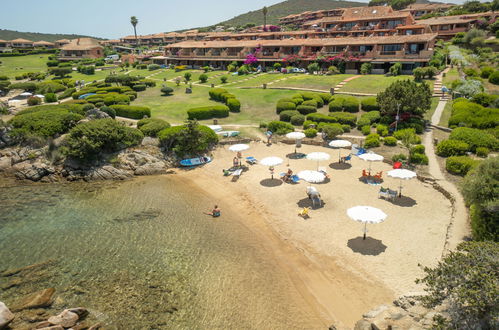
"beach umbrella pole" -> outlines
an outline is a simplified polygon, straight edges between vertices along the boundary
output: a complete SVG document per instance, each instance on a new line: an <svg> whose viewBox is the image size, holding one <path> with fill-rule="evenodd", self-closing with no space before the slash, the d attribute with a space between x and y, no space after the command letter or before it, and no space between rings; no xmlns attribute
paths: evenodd
<svg viewBox="0 0 499 330"><path fill-rule="evenodd" d="M402 192L401 194L402 190L402 179L400 179L399 194L399 198L403 197L402 196Z"/></svg>
<svg viewBox="0 0 499 330"><path fill-rule="evenodd" d="M365 222L364 234L363 235L363 240L366 240L367 226L367 222Z"/></svg>
<svg viewBox="0 0 499 330"><path fill-rule="evenodd" d="M339 163L341 163L341 149L339 149L338 158L339 156L338 160L339 158Z"/></svg>

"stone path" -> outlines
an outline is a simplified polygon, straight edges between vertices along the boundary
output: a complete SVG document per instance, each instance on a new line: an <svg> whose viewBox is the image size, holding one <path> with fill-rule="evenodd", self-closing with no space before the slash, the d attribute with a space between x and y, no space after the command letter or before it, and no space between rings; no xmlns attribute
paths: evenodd
<svg viewBox="0 0 499 330"><path fill-rule="evenodd" d="M356 79L362 76L360 75L355 75L357 76L350 77L345 79L339 83L334 87L334 90L335 92L339 90L346 84L352 80Z"/></svg>
<svg viewBox="0 0 499 330"><path fill-rule="evenodd" d="M247 78L240 80L230 82L230 80L228 83L222 84L215 86L216 88L223 87L230 85L235 84L242 82L248 81L264 75L266 75L269 73L260 73L260 74L248 76Z"/></svg>
<svg viewBox="0 0 499 330"><path fill-rule="evenodd" d="M443 81L442 83L443 78L443 74L448 72L451 69L448 67L445 69L439 74L435 77L436 79L434 83L433 92L433 97L438 97L449 99L449 95L446 95L444 96L441 89L442 87Z"/></svg>
<svg viewBox="0 0 499 330"><path fill-rule="evenodd" d="M451 250L455 249L459 243L463 241L468 236L470 232L468 217L468 212L463 198L457 187L451 182L447 180L439 164L438 159L435 153L433 134L434 127L429 127L424 137L423 143L425 147L429 160L429 164L428 169L430 174L441 187L451 194L452 197L453 211L451 215L451 220L448 227L446 240L443 253L445 255ZM443 111L447 102L445 99L441 99L431 119L431 125L438 125Z"/></svg>

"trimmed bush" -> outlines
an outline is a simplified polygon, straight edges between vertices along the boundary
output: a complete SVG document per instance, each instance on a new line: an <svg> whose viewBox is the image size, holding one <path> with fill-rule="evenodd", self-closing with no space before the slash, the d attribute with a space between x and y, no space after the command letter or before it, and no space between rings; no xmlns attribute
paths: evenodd
<svg viewBox="0 0 499 330"><path fill-rule="evenodd" d="M351 127L355 127L356 121L357 121L357 117L355 114L342 112L332 112L328 114L330 117L335 118L336 122L337 122L341 124L347 124L351 126Z"/></svg>
<svg viewBox="0 0 499 330"><path fill-rule="evenodd" d="M292 102L278 102L276 108L276 110L277 114L278 114L283 111L290 110L296 110L296 104Z"/></svg>
<svg viewBox="0 0 499 330"><path fill-rule="evenodd" d="M490 67L482 67L481 70L480 77L486 79L488 79L490 75L494 72L494 68Z"/></svg>
<svg viewBox="0 0 499 330"><path fill-rule="evenodd" d="M156 137L159 132L166 128L170 127L169 123L161 119L153 118L145 118L141 120L137 123L137 127L145 136Z"/></svg>
<svg viewBox="0 0 499 330"><path fill-rule="evenodd" d="M345 134L346 133L351 131L351 126L347 124L341 124L342 128Z"/></svg>
<svg viewBox="0 0 499 330"><path fill-rule="evenodd" d="M107 106L102 106L101 108L100 106L100 111L101 111L109 115L111 118L115 119L116 115L116 111L113 109Z"/></svg>
<svg viewBox="0 0 499 330"><path fill-rule="evenodd" d="M54 93L48 93L44 95L45 97L45 102L48 103L52 103L57 102L58 98L57 100L57 95Z"/></svg>
<svg viewBox="0 0 499 330"><path fill-rule="evenodd" d="M199 81L202 83L206 83L208 80L208 75L204 74L201 74L199 77Z"/></svg>
<svg viewBox="0 0 499 330"><path fill-rule="evenodd" d="M149 64L147 67L148 70L151 71L157 70L161 68L161 66L157 64Z"/></svg>
<svg viewBox="0 0 499 330"><path fill-rule="evenodd" d="M55 106L49 106L35 107L31 109L27 109L20 112L8 122L13 128L11 134L16 138L24 139L30 136L37 136L45 138L58 136L65 133L84 117L83 116L69 111L67 107Z"/></svg>
<svg viewBox="0 0 499 330"><path fill-rule="evenodd" d="M335 123L339 121L334 117L318 113L313 113L306 116L307 120L312 121L316 123L322 123L320 122L331 123Z"/></svg>
<svg viewBox="0 0 499 330"><path fill-rule="evenodd" d="M151 112L150 108L143 106L118 105L112 105L109 107L116 111L116 116L128 118L133 119L142 119L147 116L147 117L151 117Z"/></svg>
<svg viewBox="0 0 499 330"><path fill-rule="evenodd" d="M62 84L50 81L46 81L48 82L42 82L37 84L36 92L40 94L55 93L61 92L65 90L66 90L66 86Z"/></svg>
<svg viewBox="0 0 499 330"><path fill-rule="evenodd" d="M337 123L322 123L320 124L319 125L319 130L324 134L326 139L328 140L332 140L336 138L339 135L343 134L343 130L341 125Z"/></svg>
<svg viewBox="0 0 499 330"><path fill-rule="evenodd" d="M23 90L27 92L35 92L37 88L37 84L36 84L32 82L23 82L19 83L16 83L12 84L9 86L9 90L17 90L15 89Z"/></svg>
<svg viewBox="0 0 499 330"><path fill-rule="evenodd" d="M482 106L464 99L458 99L453 103L451 116L449 119L448 125L452 128L460 126L465 126L482 129L495 127L499 125L499 109L485 108ZM480 97L481 93L476 94L482 103L487 101Z"/></svg>
<svg viewBox="0 0 499 330"><path fill-rule="evenodd" d="M494 104L495 100L499 98L499 95L495 95L484 93L478 93L473 96L471 100L474 104L475 103L482 105L483 107L487 107Z"/></svg>
<svg viewBox="0 0 499 330"><path fill-rule="evenodd" d="M365 126L370 126L371 122L368 118L362 117L360 117L357 122L357 127L361 128Z"/></svg>
<svg viewBox="0 0 499 330"><path fill-rule="evenodd" d="M366 138L364 145L364 147L368 149L370 148L379 147L380 145L380 137L379 135L375 133L370 133Z"/></svg>
<svg viewBox="0 0 499 330"><path fill-rule="evenodd" d="M233 112L240 112L241 105L240 101L235 98L229 98L226 103L229 108L230 111Z"/></svg>
<svg viewBox="0 0 499 330"><path fill-rule="evenodd" d="M301 114L298 111L294 110L285 110L287 111L282 111L279 115L280 120L285 122L289 122L293 116Z"/></svg>
<svg viewBox="0 0 499 330"><path fill-rule="evenodd" d="M147 87L145 84L138 84L133 86L132 85L132 89L137 92L145 91Z"/></svg>
<svg viewBox="0 0 499 330"><path fill-rule="evenodd" d="M424 154L418 153L411 153L409 157L409 162L413 164L424 165L428 165L428 163L429 161L427 156L423 153Z"/></svg>
<svg viewBox="0 0 499 330"><path fill-rule="evenodd" d="M216 118L223 118L229 116L229 107L222 105L213 105L211 106L201 107L189 109L187 112L189 121L195 119L200 120Z"/></svg>
<svg viewBox="0 0 499 330"><path fill-rule="evenodd" d="M278 135L284 135L286 134L294 131L294 126L289 123L281 121L270 121L267 126L268 130Z"/></svg>
<svg viewBox="0 0 499 330"><path fill-rule="evenodd" d="M221 95L226 93L229 92L225 89L221 88L213 88L209 90L209 95L211 99L217 101L222 102L223 100Z"/></svg>
<svg viewBox="0 0 499 330"><path fill-rule="evenodd" d="M318 131L316 129L312 128L309 128L305 130L304 133L307 138L313 138L317 136Z"/></svg>
<svg viewBox="0 0 499 330"><path fill-rule="evenodd" d="M363 135L367 135L371 134L371 127L368 125L364 126L362 126L361 129L361 131Z"/></svg>
<svg viewBox="0 0 499 330"><path fill-rule="evenodd" d="M485 158L487 157L489 153L489 149L485 147L479 147L477 148L476 149L476 155L479 157Z"/></svg>
<svg viewBox="0 0 499 330"><path fill-rule="evenodd" d="M139 144L142 140L144 136L138 129L127 127L120 123L110 118L94 120L80 124L71 129L68 137L65 141L63 151L67 156L82 160L90 160L94 159L103 152L113 152Z"/></svg>
<svg viewBox="0 0 499 330"><path fill-rule="evenodd" d="M162 95L167 96L168 96L172 95L174 91L173 88L165 86L166 87L162 87L160 91L161 91Z"/></svg>
<svg viewBox="0 0 499 330"><path fill-rule="evenodd" d="M59 97L59 99L64 99L72 96L72 94L76 92L76 89L74 88L69 88L65 90Z"/></svg>
<svg viewBox="0 0 499 330"><path fill-rule="evenodd" d="M303 123L303 127L306 131L306 129L310 128L311 125L315 125L316 128L317 126L317 122L311 121L312 120L307 120Z"/></svg>
<svg viewBox="0 0 499 330"><path fill-rule="evenodd" d="M361 107L363 111L379 111L380 109L380 108L377 102L376 97L369 97L361 99Z"/></svg>
<svg viewBox="0 0 499 330"><path fill-rule="evenodd" d="M299 126L303 125L303 124L305 120L305 116L301 114L296 115L292 116L290 120L291 124L295 126Z"/></svg>
<svg viewBox="0 0 499 330"><path fill-rule="evenodd" d="M199 125L195 122L190 122L186 125L169 127L159 132L158 137L162 146L168 150L174 151L179 156L196 156L205 153L207 150L218 142L218 136L213 130L206 126ZM186 135L191 136L190 140L185 138Z"/></svg>
<svg viewBox="0 0 499 330"><path fill-rule="evenodd" d="M475 152L476 148L481 147L485 147L491 150L496 150L499 148L499 144L498 139L493 136L493 135L481 130L472 128L460 127L453 130L448 138L452 140L457 140L465 142L470 146L469 151Z"/></svg>
<svg viewBox="0 0 499 330"><path fill-rule="evenodd" d="M378 123L376 127L376 131L380 136L384 137L387 136L389 131L388 132L388 127L385 125L379 124Z"/></svg>
<svg viewBox="0 0 499 330"><path fill-rule="evenodd" d="M395 162L401 162L407 160L407 156L404 154L397 154L392 156L392 161Z"/></svg>
<svg viewBox="0 0 499 330"><path fill-rule="evenodd" d="M37 97L32 96L27 99L27 103L29 106L33 106L41 104L41 99Z"/></svg>
<svg viewBox="0 0 499 330"><path fill-rule="evenodd" d="M422 145L417 145L413 147L412 147L410 151L411 154L424 154L425 152L425 147Z"/></svg>
<svg viewBox="0 0 499 330"><path fill-rule="evenodd" d="M358 99L353 96L347 95L336 95L331 98L331 99L329 103L329 111L332 112L340 112L342 111L354 113L359 111L359 103Z"/></svg>
<svg viewBox="0 0 499 330"><path fill-rule="evenodd" d="M221 76L220 79L221 83L223 84L227 83L228 79L228 77L226 76Z"/></svg>
<svg viewBox="0 0 499 330"><path fill-rule="evenodd" d="M489 82L496 85L499 85L499 70L494 71L491 75L490 73L489 79Z"/></svg>
<svg viewBox="0 0 499 330"><path fill-rule="evenodd" d="M317 108L313 106L305 105L304 104L307 102L311 102L309 101L305 101L303 105L301 105L297 106L296 109L300 114L305 115L312 113L313 113L317 112Z"/></svg>
<svg viewBox="0 0 499 330"><path fill-rule="evenodd" d="M384 143L384 145L389 146L396 146L397 144L397 139L391 136L387 136L389 137L385 137L383 141Z"/></svg>
<svg viewBox="0 0 499 330"><path fill-rule="evenodd" d="M318 94L322 99L324 104L329 104L330 98L331 100L332 95L331 95L327 93L320 93Z"/></svg>
<svg viewBox="0 0 499 330"><path fill-rule="evenodd" d="M303 106L310 106L316 108L318 107L318 104L316 100L307 100L302 103Z"/></svg>
<svg viewBox="0 0 499 330"><path fill-rule="evenodd" d="M478 161L477 161L465 156L453 156L446 159L446 169L449 173L462 176L466 175L466 174L478 164Z"/></svg>
<svg viewBox="0 0 499 330"><path fill-rule="evenodd" d="M457 140L442 140L437 146L436 150L436 154L442 157L447 157L460 155L464 155L469 149L469 145L465 142Z"/></svg>

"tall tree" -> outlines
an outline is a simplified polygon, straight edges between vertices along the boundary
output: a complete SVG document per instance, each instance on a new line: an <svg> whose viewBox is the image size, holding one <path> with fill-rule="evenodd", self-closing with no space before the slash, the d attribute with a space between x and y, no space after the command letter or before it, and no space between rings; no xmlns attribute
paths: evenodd
<svg viewBox="0 0 499 330"><path fill-rule="evenodd" d="M268 30L267 29L266 27L267 23L267 20L268 8L265 6L264 5L262 12L263 12L264 20L264 31Z"/></svg>
<svg viewBox="0 0 499 330"><path fill-rule="evenodd" d="M400 80L393 83L384 91L377 95L377 101L381 108L382 115L390 115L394 116L400 109L400 113L409 113L413 115L421 116L429 110L431 106L431 96L432 94L428 84L426 82L420 83L410 80Z"/></svg>
<svg viewBox="0 0 499 330"><path fill-rule="evenodd" d="M138 45L138 41L137 36L136 27L139 21L138 20L135 15L130 18L130 23L131 23L134 29L134 32L136 45Z"/></svg>

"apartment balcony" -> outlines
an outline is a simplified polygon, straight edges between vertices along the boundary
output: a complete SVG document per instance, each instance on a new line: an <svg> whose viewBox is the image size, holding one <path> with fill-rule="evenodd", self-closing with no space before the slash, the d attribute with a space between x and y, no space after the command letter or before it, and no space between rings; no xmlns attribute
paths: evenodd
<svg viewBox="0 0 499 330"><path fill-rule="evenodd" d="M265 59L277 59L281 58L281 53L279 52L263 52L256 54L257 59L258 58Z"/></svg>
<svg viewBox="0 0 499 330"><path fill-rule="evenodd" d="M404 49L399 51L371 51L365 52L364 58L369 59L398 59L402 60L407 59L422 60L426 59L429 60L433 53L433 51L423 50L418 53L407 53Z"/></svg>

